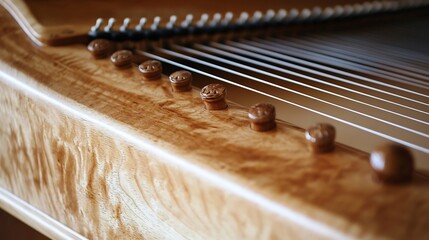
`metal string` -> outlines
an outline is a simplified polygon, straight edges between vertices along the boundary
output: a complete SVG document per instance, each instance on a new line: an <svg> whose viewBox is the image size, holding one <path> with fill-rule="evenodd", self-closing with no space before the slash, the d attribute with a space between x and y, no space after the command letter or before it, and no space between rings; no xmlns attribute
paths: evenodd
<svg viewBox="0 0 429 240"><path fill-rule="evenodd" d="M399 60L398 57L400 58L397 54L386 52L378 52L378 49L375 49L367 44L363 45L357 45L354 43L347 43L346 41L342 42L334 39L318 35L312 35L308 36L303 36L302 39L296 38L290 39L293 41L298 41L307 42L308 44L312 44L318 48L322 48L342 51L349 52L362 59L372 60L377 58L379 63L389 65L418 73L423 75L427 77L429 76L429 71L415 64L408 63L408 61ZM359 53L364 49L365 54ZM367 54L372 55L368 58ZM414 54L409 51L408 50L409 54Z"/></svg>
<svg viewBox="0 0 429 240"><path fill-rule="evenodd" d="M283 51L277 48L255 42L244 40L241 41L247 44L228 41L227 44L239 47L271 56L305 65L328 71L345 76L373 83L377 83L378 81L361 76L334 68L323 65L287 55L284 55L288 53ZM355 85L361 87L399 98L417 103L422 105L429 106L429 104L407 97L387 91L377 88L351 81L346 82ZM428 112L413 108L415 110L427 114ZM278 53L274 51L278 51L284 53L282 54ZM273 50L273 51L265 50L267 49Z"/></svg>
<svg viewBox="0 0 429 240"><path fill-rule="evenodd" d="M241 49L234 47L222 44L212 42L211 45L220 48L245 55L269 62L306 72L314 74L332 79L343 82L359 86L362 86L346 79L340 78L339 77L315 70L291 63L279 60L275 58L269 57L259 54L257 54L251 51L245 51ZM369 94L335 84L325 81L318 81L316 82L320 82L323 84L334 87L368 97L381 101L397 106L401 107L421 113L429 115L429 113L423 111L415 108L382 98ZM283 71L288 71L284 69Z"/></svg>
<svg viewBox="0 0 429 240"><path fill-rule="evenodd" d="M288 45L299 48L303 50L312 51L332 57L335 57L341 59L368 66L370 66L388 71L392 71L405 76L411 77L413 82L422 84L428 86L429 84L429 76L427 76L428 72L423 70L420 71L420 73L414 72L420 70L413 67L409 67L404 63L399 64L393 59L384 59L379 56L375 56L371 53L365 50L364 48L349 50L350 48L346 46L342 46L338 45L336 47L330 46L329 47L330 43L326 41L322 43L313 42L318 40L314 37L310 39L295 39L288 38ZM359 53L364 51L366 54ZM275 40L274 38L269 40Z"/></svg>
<svg viewBox="0 0 429 240"><path fill-rule="evenodd" d="M271 41L259 39L255 39L255 41L269 46L271 48L279 48L277 51L300 57L314 61L328 63L332 65L340 66L347 69L360 72L364 74L369 73L374 76L376 76L387 80L385 77L386 75L394 78L388 80L402 83L407 83L411 78L390 72L377 69L370 67L364 66L347 61L312 52L310 52L287 46L288 42L282 40L278 40L282 43L275 43ZM425 94L401 87L380 81L373 80L372 83L399 90L423 97L429 98L429 96ZM421 88L425 88L429 90L429 88L425 86L417 85L417 87ZM429 106L429 103L423 103L428 106ZM399 78L403 80L399 80Z"/></svg>
<svg viewBox="0 0 429 240"><path fill-rule="evenodd" d="M389 135L383 133L345 120L319 111L276 96L270 94L235 82L226 79L189 66L171 60L154 54L142 51L136 50L135 49L135 53L173 65L214 79L236 86L240 88L260 94L268 97L291 105L326 117L348 125L373 134L379 136L388 140L396 142L417 150L425 153L429 153L429 149ZM205 61L191 57L175 52L165 49L157 48L156 50L169 55L185 59L204 65L211 67L215 67L218 66Z"/></svg>
<svg viewBox="0 0 429 240"><path fill-rule="evenodd" d="M308 76L281 68L277 67L273 65L264 63L260 61L256 61L248 58L243 57L239 55L217 49L199 44L194 44L193 46L200 49L222 55L245 62L277 71L282 72L300 77L316 82L340 88L349 91L353 91L353 90L333 84ZM283 80L299 85L313 89L336 96L345 99L373 108L392 114L418 122L429 126L429 122L428 122L415 118L393 111L380 107L358 100L333 92L306 84L299 81L294 80L285 78L280 78ZM253 71L263 73L260 70L246 67L246 69ZM209 44L212 46L219 46L219 44L213 42ZM357 90L353 92L358 92Z"/></svg>
<svg viewBox="0 0 429 240"><path fill-rule="evenodd" d="M361 39L339 35L328 36L320 35L320 36L334 40L336 39L339 42L346 42L349 44L354 44L360 46L364 45L366 46L370 46L372 51L382 54L385 54L402 58L403 59L409 61L417 62L425 64L426 66L429 61L429 56L413 51L395 46L396 47L390 46L387 44L382 44L375 41L376 39L362 41ZM379 50L383 48L383 51Z"/></svg>
<svg viewBox="0 0 429 240"><path fill-rule="evenodd" d="M217 69L255 81L277 88L286 91L290 92L324 103L347 111L390 125L413 133L424 137L429 139L429 134L423 133L419 131L379 118L374 116L351 109L329 101L324 100L320 98L309 95L298 91L263 80L231 69L208 63L209 62L200 61L201 64ZM207 58L234 66L254 71L272 77L288 81L293 81L293 80L274 74L264 71L249 67L249 66L230 61L222 58L189 48L183 47L176 45L172 45L173 48ZM187 56L181 54L177 55L169 50L163 49L159 49L160 51L186 59L191 61L195 58Z"/></svg>

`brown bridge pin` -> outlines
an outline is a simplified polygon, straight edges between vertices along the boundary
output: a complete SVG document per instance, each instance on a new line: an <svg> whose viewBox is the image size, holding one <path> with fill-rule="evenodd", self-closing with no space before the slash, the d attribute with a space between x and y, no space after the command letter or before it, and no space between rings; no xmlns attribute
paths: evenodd
<svg viewBox="0 0 429 240"><path fill-rule="evenodd" d="M335 128L331 125L327 123L319 123L307 129L305 136L311 147L314 153L322 153L329 152L333 150L335 146L335 139L336 133Z"/></svg>
<svg viewBox="0 0 429 240"><path fill-rule="evenodd" d="M160 79L161 78L162 70L162 63L156 60L147 60L139 65L139 71L142 73L144 80L148 80L148 81Z"/></svg>
<svg viewBox="0 0 429 240"><path fill-rule="evenodd" d="M192 76L191 72L185 70L181 70L173 73L169 76L169 79L172 86L173 91L176 92L180 92L187 91L191 90Z"/></svg>
<svg viewBox="0 0 429 240"><path fill-rule="evenodd" d="M403 183L408 182L412 179L412 175L414 171L414 160L411 154L408 149L400 145L396 144L386 144L380 146L371 153L370 158L370 164L375 173L376 179L383 183Z"/></svg>
<svg viewBox="0 0 429 240"><path fill-rule="evenodd" d="M112 52L114 47L112 42L108 40L104 39L95 39L88 44L88 49L94 57L94 58L99 59L108 57L108 55Z"/></svg>
<svg viewBox="0 0 429 240"><path fill-rule="evenodd" d="M111 59L111 60L115 67L120 68L127 68L131 67L132 60L133 58L133 54L131 51L127 50L119 50L112 54Z"/></svg>
<svg viewBox="0 0 429 240"><path fill-rule="evenodd" d="M267 131L272 129L276 127L275 117L276 117L275 107L273 105L266 103L259 103L250 107L248 114L248 116L250 120L250 128L256 131Z"/></svg>
<svg viewBox="0 0 429 240"><path fill-rule="evenodd" d="M227 108L227 104L225 99L226 93L226 89L223 85L219 84L210 84L208 85L207 85L201 90L200 95L203 101L206 108L206 109L211 110L220 110L225 109Z"/></svg>

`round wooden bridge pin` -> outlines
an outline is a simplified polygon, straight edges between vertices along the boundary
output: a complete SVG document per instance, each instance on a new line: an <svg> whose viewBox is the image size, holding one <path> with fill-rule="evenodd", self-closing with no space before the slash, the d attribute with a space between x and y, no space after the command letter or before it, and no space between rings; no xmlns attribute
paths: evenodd
<svg viewBox="0 0 429 240"><path fill-rule="evenodd" d="M169 76L169 79L172 86L173 91L175 92L179 92L188 91L192 89L191 87L192 79L192 74L188 71L184 70L180 70L173 73Z"/></svg>
<svg viewBox="0 0 429 240"><path fill-rule="evenodd" d="M87 48L96 59L106 58L113 50L113 45L111 41L104 39L95 39L89 43Z"/></svg>
<svg viewBox="0 0 429 240"><path fill-rule="evenodd" d="M144 80L150 80L148 81L160 79L161 78L162 70L162 63L156 60L147 60L139 65L139 71L142 73Z"/></svg>
<svg viewBox="0 0 429 240"><path fill-rule="evenodd" d="M314 153L322 153L329 152L333 150L335 146L335 139L336 133L335 128L331 125L327 123L319 123L307 129L305 136L311 147Z"/></svg>
<svg viewBox="0 0 429 240"><path fill-rule="evenodd" d="M111 60L115 67L120 68L126 68L131 67L132 60L133 58L133 54L131 51L127 50L119 50L112 54L111 59Z"/></svg>
<svg viewBox="0 0 429 240"><path fill-rule="evenodd" d="M250 120L250 128L256 131L267 131L272 129L275 128L276 124L275 119L276 115L275 108L273 105L266 103L259 103L250 107L248 114L248 116Z"/></svg>
<svg viewBox="0 0 429 240"><path fill-rule="evenodd" d="M201 90L200 95L204 103L206 109L209 110L220 110L225 109L227 108L227 104L225 99L226 93L226 89L223 85L219 84L211 84L207 85Z"/></svg>
<svg viewBox="0 0 429 240"><path fill-rule="evenodd" d="M380 146L371 153L370 158L370 164L375 173L376 179L383 183L402 183L409 182L412 178L414 170L414 160L411 154L408 149L400 145L396 144L386 144Z"/></svg>

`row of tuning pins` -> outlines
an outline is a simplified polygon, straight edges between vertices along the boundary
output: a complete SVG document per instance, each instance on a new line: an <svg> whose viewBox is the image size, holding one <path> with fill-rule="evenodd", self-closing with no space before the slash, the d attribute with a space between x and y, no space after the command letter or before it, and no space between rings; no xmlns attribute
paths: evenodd
<svg viewBox="0 0 429 240"><path fill-rule="evenodd" d="M233 12L227 12L222 18L222 14L218 13L213 14L212 18L206 13L202 14L200 18L195 20L193 14L188 14L182 22L178 23L178 19L176 15L172 15L164 26L160 27L161 19L159 16L154 17L152 23L148 25L148 19L144 17L140 19L139 23L134 27L133 31L139 31L148 30L155 31L161 29L169 29L178 28L187 29L191 27L195 27L199 28L210 27L227 26L233 23L237 25L243 25L247 23L255 23L263 21L268 22L273 20L275 16L274 10L268 10L265 16L259 11L255 12L251 18L247 12L242 12L237 20L234 23ZM110 18L104 28L102 28L103 20L100 18L96 20L95 25L91 27L90 32L113 32L116 22L116 18ZM122 24L119 28L120 32L130 31L130 18L125 18ZM279 10L276 17L277 21L281 21L287 17L287 13L286 10ZM295 11L291 11L291 16L295 16Z"/></svg>
<svg viewBox="0 0 429 240"><path fill-rule="evenodd" d="M338 5L331 7L315 7L311 9L307 8L300 10L294 8L288 11L284 9L276 11L272 10L268 10L264 13L260 11L255 11L252 15L247 12L241 12L236 19L231 11L224 14L216 13L211 16L205 13L195 20L192 14L187 14L183 21L179 22L176 15L171 15L166 24L161 27L161 17L155 16L150 24L146 17L141 18L137 25L132 29L130 28L131 18L125 18L118 30L113 29L116 22L116 18L110 18L102 29L103 21L101 18L97 19L95 25L91 27L89 34L94 37L104 37L103 33L107 36L112 33L122 33L139 32L154 33L169 32L169 30L182 30L182 32L189 32L193 33L193 30L206 30L210 32L224 30L230 28L234 30L241 28L264 27L272 25L280 25L292 22L319 21L377 13L393 11L406 8L417 7L429 4L429 0L411 0L402 2L382 1L366 2L358 4L348 5Z"/></svg>

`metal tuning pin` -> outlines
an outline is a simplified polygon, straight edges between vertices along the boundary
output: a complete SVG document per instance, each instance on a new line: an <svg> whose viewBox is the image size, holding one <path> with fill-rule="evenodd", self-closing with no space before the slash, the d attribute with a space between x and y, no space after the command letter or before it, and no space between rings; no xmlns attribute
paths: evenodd
<svg viewBox="0 0 429 240"><path fill-rule="evenodd" d="M90 29L89 33L88 34L92 39L103 38L105 37L102 31L100 31L102 23L103 23L103 19L102 18L98 18L96 21L95 25L93 25Z"/></svg>
<svg viewBox="0 0 429 240"><path fill-rule="evenodd" d="M216 33L219 33L221 28L220 23L222 19L222 15L219 13L215 13L212 18L208 24L207 28L206 28L205 32L211 36L211 40L218 41L219 39L219 34Z"/></svg>
<svg viewBox="0 0 429 240"><path fill-rule="evenodd" d="M111 40L120 44L119 48L124 47L144 46L144 48L150 48L154 46L169 44L171 41L176 42L194 42L210 40L214 41L234 38L259 36L260 34L269 35L277 35L294 28L280 28L282 27L297 23L307 23L305 26L311 26L308 23L320 22L386 12L397 11L429 5L429 0L411 0L407 1L380 1L366 2L359 4L338 5L322 8L318 7L310 8L305 8L300 10L293 8L289 10L281 9L277 11L270 9L263 13L260 11L255 11L251 16L246 12L242 12L235 20L232 12L226 12L225 14L217 13L210 17L207 13L202 14L198 20L194 21L193 15L188 14L182 22L178 22L178 17L173 14L165 24L161 26L161 18L157 15L149 25L146 18L142 17L134 29L130 29L131 18L125 18L120 28L114 31L115 18L110 18L102 30L103 19L99 18L87 33L92 39L101 38ZM273 29L274 26L280 29ZM138 43L135 42L144 40Z"/></svg>
<svg viewBox="0 0 429 240"><path fill-rule="evenodd" d="M269 23L273 22L273 20L276 14L274 10L270 9L268 10L267 11L264 16L264 22Z"/></svg>
<svg viewBox="0 0 429 240"><path fill-rule="evenodd" d="M203 13L200 18L196 23L194 27L190 28L190 34L193 35L189 40L192 42L196 42L195 41L199 42L203 42L207 40L207 34L209 27L208 29L207 24L209 19L209 15L207 13Z"/></svg>
<svg viewBox="0 0 429 240"><path fill-rule="evenodd" d="M249 14L246 12L242 12L237 20L237 25L245 25L247 22L249 18Z"/></svg>
<svg viewBox="0 0 429 240"><path fill-rule="evenodd" d="M362 14L363 10L363 5L362 5L358 3L357 3L352 6L354 10L353 13L354 11L355 15L359 15Z"/></svg>
<svg viewBox="0 0 429 240"><path fill-rule="evenodd" d="M275 22L279 24L281 24L286 18L288 14L286 10L285 9L282 9L278 10L278 11L275 17Z"/></svg>
<svg viewBox="0 0 429 240"><path fill-rule="evenodd" d="M225 35L218 37L218 40L222 39L223 40L230 40L232 39L232 35L235 29L235 25L232 23L234 16L235 15L231 12L227 12L221 20L218 27L218 31L221 33L225 33L223 34Z"/></svg>
<svg viewBox="0 0 429 240"><path fill-rule="evenodd" d="M140 49L144 49L146 48L146 44L145 41L140 41L146 38L146 35L148 30L146 29L145 28L147 22L147 18L143 17L142 17L134 28L134 30L129 31L129 34L128 34L134 42L134 44L133 42L134 48Z"/></svg>
<svg viewBox="0 0 429 240"><path fill-rule="evenodd" d="M362 14L369 14L372 10L372 4L370 2L367 2L363 3L363 9Z"/></svg>
<svg viewBox="0 0 429 240"><path fill-rule="evenodd" d="M177 20L177 16L175 15L171 15L168 22L166 23L165 27L161 32L161 45L171 45L173 41L174 42L173 38L176 36L180 36L182 31L181 30L180 28L177 28L176 24Z"/></svg>
<svg viewBox="0 0 429 240"><path fill-rule="evenodd" d="M380 11L384 11L387 12L391 11L392 3L392 2L383 1L381 2L380 3L381 7Z"/></svg>
<svg viewBox="0 0 429 240"><path fill-rule="evenodd" d="M305 21L311 18L311 12L308 8L304 8L304 10L303 8L299 14L299 16L300 20Z"/></svg>
<svg viewBox="0 0 429 240"><path fill-rule="evenodd" d="M206 24L209 18L209 15L207 13L203 13L205 14L202 14L199 20L197 21L196 26L200 28L203 28Z"/></svg>
<svg viewBox="0 0 429 240"><path fill-rule="evenodd" d="M397 10L399 6L398 2L393 2L387 1L389 2L382 2L384 3L386 7L385 7L387 11L393 11Z"/></svg>
<svg viewBox="0 0 429 240"><path fill-rule="evenodd" d="M261 11L255 11L253 15L250 20L250 23L253 25L258 24L261 20L263 15Z"/></svg>
<svg viewBox="0 0 429 240"><path fill-rule="evenodd" d="M322 8L318 6L314 7L311 11L312 19L319 19L322 13Z"/></svg>
<svg viewBox="0 0 429 240"><path fill-rule="evenodd" d="M116 21L115 18L111 18L108 20L108 24L104 27L104 31L107 32L111 32Z"/></svg>
<svg viewBox="0 0 429 240"><path fill-rule="evenodd" d="M245 32L245 31L242 32L246 27L248 24L249 18L249 14L246 12L241 12L238 18L235 23L235 27L237 31L237 33L234 33L232 34L234 38L238 37L239 38L244 37L246 33Z"/></svg>
<svg viewBox="0 0 429 240"><path fill-rule="evenodd" d="M142 17L137 25L136 24L135 30L138 31L142 31L147 21L148 20L144 17Z"/></svg>
<svg viewBox="0 0 429 240"><path fill-rule="evenodd" d="M299 16L299 10L295 9L297 8L292 8L289 12L289 13L286 19L287 22L295 21Z"/></svg>
<svg viewBox="0 0 429 240"><path fill-rule="evenodd" d="M149 29L146 32L144 38L145 36L146 43L146 48L148 49L152 49L160 44L159 40L161 39L163 31L160 28L161 17L157 16L155 17L154 18L152 24L151 24Z"/></svg>
<svg viewBox="0 0 429 240"><path fill-rule="evenodd" d="M344 17L348 17L353 15L353 7L350 5L345 5L344 8L344 14L343 12Z"/></svg>
<svg viewBox="0 0 429 240"><path fill-rule="evenodd" d="M340 18L338 17L343 17L344 13L344 8L340 5L336 5L334 8L334 16L332 17Z"/></svg>
<svg viewBox="0 0 429 240"><path fill-rule="evenodd" d="M162 17L157 16L156 17L155 16L152 24L150 28L152 31L158 30L160 24L161 18Z"/></svg>
<svg viewBox="0 0 429 240"><path fill-rule="evenodd" d="M383 9L383 4L381 2L377 1L376 1L374 2L373 3L373 11L376 12L377 12Z"/></svg>
<svg viewBox="0 0 429 240"><path fill-rule="evenodd" d="M251 30L252 31L248 31L245 36L252 36L257 37L261 35L262 33L262 31L266 30L265 27L267 25L264 20L264 16L262 12L260 11L255 11L252 16L249 20L248 24L247 24L246 28Z"/></svg>
<svg viewBox="0 0 429 240"><path fill-rule="evenodd" d="M125 18L122 25L119 29L119 31L123 32L128 31L128 29L130 22L130 18Z"/></svg>
<svg viewBox="0 0 429 240"><path fill-rule="evenodd" d="M191 24L193 20L193 16L192 14L188 14L187 16L186 14L185 20L182 21L180 25L183 28L188 28Z"/></svg>
<svg viewBox="0 0 429 240"><path fill-rule="evenodd" d="M90 28L90 32L91 32L95 33L99 31L100 28L102 23L103 23L103 19L102 18L98 18L96 21L95 25Z"/></svg>
<svg viewBox="0 0 429 240"><path fill-rule="evenodd" d="M177 20L177 16L173 15L171 16L170 17L169 21L166 25L166 29L173 29L175 27Z"/></svg>
<svg viewBox="0 0 429 240"><path fill-rule="evenodd" d="M227 26L232 22L233 18L233 16L234 16L232 12L227 12L224 16L224 17L220 23L221 26Z"/></svg>
<svg viewBox="0 0 429 240"><path fill-rule="evenodd" d="M208 25L212 28L214 28L219 25L219 24L222 19L222 15L219 13L215 13L213 16L212 20L210 21Z"/></svg>
<svg viewBox="0 0 429 240"><path fill-rule="evenodd" d="M334 14L334 9L330 7L327 7L323 9L322 16L323 19L326 20L330 19Z"/></svg>
<svg viewBox="0 0 429 240"><path fill-rule="evenodd" d="M177 31L181 34L179 35L183 36L181 39L182 42L185 43L188 41L192 41L192 37L190 36L189 36L193 29L192 22L194 18L192 14L187 14L185 18L180 24L180 28L177 28Z"/></svg>

